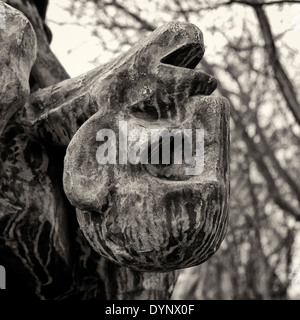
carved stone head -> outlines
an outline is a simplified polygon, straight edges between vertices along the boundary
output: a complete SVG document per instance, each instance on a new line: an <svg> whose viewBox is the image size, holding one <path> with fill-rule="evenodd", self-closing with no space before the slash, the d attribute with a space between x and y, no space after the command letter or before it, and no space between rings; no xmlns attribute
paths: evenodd
<svg viewBox="0 0 300 320"><path fill-rule="evenodd" d="M81 126L70 142L66 153L63 179L65 192L72 205L77 208L77 217L81 229L91 245L98 253L119 264L141 271L165 271L194 266L207 260L219 247L225 235L228 213L229 183L229 106L226 99L210 95L218 84L213 77L194 69L204 54L203 34L196 26L186 23L172 22L155 30L151 35L105 67L100 78L101 90L91 89L91 101L99 110ZM151 135L162 131L176 133L164 139L159 137L156 143L151 145ZM169 150L170 162L164 159L164 150ZM181 164L177 160L180 154L183 158ZM188 149L191 153L188 161Z"/></svg>

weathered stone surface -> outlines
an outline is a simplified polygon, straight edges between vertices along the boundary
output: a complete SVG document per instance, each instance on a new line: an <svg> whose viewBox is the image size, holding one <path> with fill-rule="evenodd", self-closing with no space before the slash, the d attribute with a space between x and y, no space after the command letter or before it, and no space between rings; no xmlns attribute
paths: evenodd
<svg viewBox="0 0 300 320"><path fill-rule="evenodd" d="M29 79L30 71L36 57L36 39L34 30L29 22L22 13L8 5L0 1L1 20L0 31L0 42L1 46L0 55L0 77L1 81L0 92L0 135L7 122L20 107L20 104L29 93Z"/></svg>
<svg viewBox="0 0 300 320"><path fill-rule="evenodd" d="M48 0L37 0L33 1L29 0L5 0L6 3L23 12L32 25L36 34L38 51L37 52L37 56L31 72L31 82L35 81L37 85L30 89L31 91L39 88L43 88L51 85L57 83L58 77L60 80L69 78L67 73L54 55L49 46L49 41L51 37L49 29L44 22L45 18L45 11L47 7Z"/></svg>
<svg viewBox="0 0 300 320"><path fill-rule="evenodd" d="M58 75L42 22L32 1L10 0L8 2L21 10L30 18L38 39L38 57L31 74L40 87L55 84L30 95L22 114L17 112L8 122L0 122L4 129L0 143L1 156L0 227L0 264L5 265L9 274L13 274L13 284L10 277L10 288L22 298L57 299L162 299L170 297L178 274L173 271L162 273L140 272L135 270L171 270L202 261L217 248L224 234L227 214L228 180L227 166L228 128L228 107L226 102L217 98L199 97L211 93L216 86L216 79L193 69L202 57L204 50L201 33L192 25L181 23L172 23L158 29L148 38L112 62L73 79L57 82L68 77L63 71ZM78 129L86 120L86 137L103 127L98 127L98 119L105 128L115 127L119 119L125 119L132 127L143 126L147 128L178 125L203 126L206 133L206 152L209 156L209 165L198 181L196 176L187 180L180 168L146 165L143 169L130 165L106 170L108 176L112 175L110 185L100 180L101 186L99 202L105 204L100 209L109 209L103 214L99 214L99 206L88 199L79 204L76 193L83 190L80 182L76 191L66 176L65 188L69 197L78 210L78 219L87 238L98 252L103 243L109 245L101 253L122 266L118 266L93 252L76 227L75 214L64 198L61 185L62 161L66 147ZM79 178L77 151L69 153L66 162L74 161L74 181ZM93 239L97 232L89 236L89 230L98 231L100 222L108 231L104 238ZM191 210L197 200L207 215L199 219L200 211L194 217ZM89 176L95 173L94 162L91 167L85 171L83 177L89 183ZM200 251L196 241L201 240L201 231L206 233L205 245ZM73 142L85 149L81 132ZM117 203L105 202L105 195L107 199L125 200L116 211ZM204 203L212 203L214 210L205 210ZM91 216L93 223L90 227L85 219ZM114 254L105 251L113 244ZM131 203L138 199L140 194L140 206ZM98 168L98 176L106 173ZM83 197L90 196L91 192L84 192ZM99 147L93 142L89 148ZM66 175L73 172L66 168ZM123 227L124 235L119 234ZM112 186L115 182L115 194ZM180 210L173 210L177 205Z"/></svg>
<svg viewBox="0 0 300 320"><path fill-rule="evenodd" d="M0 125L4 129L0 141L0 262L7 269L7 292L12 299L66 299L70 300L87 299L129 299L142 298L163 299L169 297L177 277L174 272L164 273L155 278L150 274L131 271L107 261L104 257L100 257L90 246L78 228L75 212L64 196L62 188L62 168L65 149L55 146L51 146L34 134L35 130L21 120L22 102L13 110L15 116L0 118ZM32 21L39 41L40 61L36 64L32 75L36 81L34 87L63 80L67 75L63 72L53 72L57 65L53 61L53 55L46 46L42 28L43 24L32 1L15 1L8 1L26 14ZM9 24L16 32L16 26L24 20L30 25L21 13L5 5L7 9L12 10L21 17L21 21L15 21L14 25ZM76 97L76 92L69 91L62 83L57 84L65 95ZM16 70L12 68L1 74L1 80L10 78ZM70 111L77 127L82 123L83 119ZM29 46L27 54L34 60L35 48ZM58 124L50 118L45 130ZM45 99L45 114L50 110L49 105ZM32 65L29 60L23 72ZM22 97L29 93L29 84L27 88ZM84 105L90 115L89 104ZM51 101L55 101L55 89ZM104 267L108 262L110 267ZM66 130L71 130L65 125ZM0 102L2 108L2 96Z"/></svg>
<svg viewBox="0 0 300 320"><path fill-rule="evenodd" d="M65 158L64 177L64 189L69 200L77 209L77 216L81 229L95 250L114 262L141 271L165 271L188 267L204 262L218 249L224 237L227 223L229 187L228 180L229 132L229 108L227 100L221 97L207 97L216 87L216 80L200 71L193 69L201 59L204 52L202 34L194 25L182 23L170 23L156 30L146 39L106 67L97 81L91 77L93 85L89 93L89 102L98 112L87 120L76 133L69 144ZM186 129L193 128L204 129L205 141L205 169L201 175L191 177L184 174L185 165L171 165L166 168L160 164L156 165L109 164L99 165L96 159L96 151L100 144L96 139L97 132L101 129L112 129L118 137L119 132L118 125L120 121L127 121L129 129L150 129L173 128ZM62 137L55 127L52 136ZM64 108L55 109L52 116L59 114ZM67 132L65 136L67 140L73 133ZM60 126L66 118L60 117ZM67 99L66 106L70 107L70 103Z"/></svg>
<svg viewBox="0 0 300 320"><path fill-rule="evenodd" d="M60 192L61 186L62 166L54 163L59 159L63 159L64 153L55 151L55 158L52 150L48 149L38 141L30 138L18 121L24 103L24 99L29 93L29 75L36 56L36 43L35 34L30 23L21 12L1 2L5 10L5 28L0 30L1 45L0 58L1 83L0 90L0 127L2 131L0 141L0 264L6 267L8 277L7 281L10 292L14 292L15 297L44 299L57 297L70 288L72 281L72 275L69 226L70 220L67 221L66 204Z"/></svg>
<svg viewBox="0 0 300 320"><path fill-rule="evenodd" d="M102 266L102 271L105 276L104 282L107 289L106 294L108 300L169 300L172 294L179 274L179 271L169 272L140 272L127 268L122 267L115 264L106 259Z"/></svg>

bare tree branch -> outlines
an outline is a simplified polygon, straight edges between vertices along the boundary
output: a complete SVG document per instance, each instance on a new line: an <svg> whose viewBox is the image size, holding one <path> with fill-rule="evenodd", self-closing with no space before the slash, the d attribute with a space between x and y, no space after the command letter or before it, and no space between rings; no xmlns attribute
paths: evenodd
<svg viewBox="0 0 300 320"><path fill-rule="evenodd" d="M149 31L153 31L155 30L155 26L152 25L130 10L119 3L115 0L113 0L109 3L106 3L106 5L109 5L114 6L122 11L134 19L140 24L142 28Z"/></svg>
<svg viewBox="0 0 300 320"><path fill-rule="evenodd" d="M252 7L267 6L275 5L290 4L300 4L300 1L294 0L271 1L268 2L255 0L254 0L232 0L224 2L218 3L214 5L208 6L203 6L196 9L188 9L184 11L187 13L194 12L197 10L210 10L217 9L223 6L229 6L227 5L237 4L248 5Z"/></svg>
<svg viewBox="0 0 300 320"><path fill-rule="evenodd" d="M266 51L269 57L269 60L273 70L275 78L282 93L282 94L286 101L288 107L293 114L298 124L300 124L300 105L298 101L297 96L292 83L289 78L284 69L280 61L277 49L274 40L268 19L262 7L260 6L255 6L254 9L257 15L260 26L261 31L266 45Z"/></svg>
<svg viewBox="0 0 300 320"><path fill-rule="evenodd" d="M265 152L271 161L278 174L290 187L295 193L296 196L300 204L300 189L297 183L291 176L280 164L278 160L275 155L275 154L267 140L265 135L263 132L262 128L259 126L258 121L257 114L253 114L256 126L256 129L262 143L264 152Z"/></svg>
<svg viewBox="0 0 300 320"><path fill-rule="evenodd" d="M185 20L186 21L188 22L189 20L189 13L185 10L184 9L181 4L181 1L179 0L174 0L175 3L179 9L179 13L181 13Z"/></svg>
<svg viewBox="0 0 300 320"><path fill-rule="evenodd" d="M296 3L300 4L300 1L295 0L291 0L273 1L266 2L262 1L246 1L240 0L242 1L236 0L230 0L232 1L228 1L227 4L231 4L235 3L244 4L254 7L258 7L264 5L274 5L287 4L291 4Z"/></svg>
<svg viewBox="0 0 300 320"><path fill-rule="evenodd" d="M300 212L299 208L294 207L287 201L281 195L273 177L268 167L263 158L263 156L256 146L254 141L250 137L247 132L243 120L237 111L232 107L232 117L234 121L237 126L241 131L244 140L247 145L250 154L255 161L257 165L260 169L260 172L265 179L269 191L269 195L278 206L284 211L288 212L298 221L300 221ZM226 89L223 94L226 96Z"/></svg>
<svg viewBox="0 0 300 320"><path fill-rule="evenodd" d="M228 73L231 77L237 84L239 89L239 93L238 96L243 104L251 115L252 121L254 124L262 145L261 152L262 153L269 158L278 174L289 186L293 191L300 204L300 188L296 181L292 177L281 165L275 155L275 153L267 139L262 129L259 124L259 119L258 121L257 113L249 108L249 96L248 92L245 92L244 89L236 75L236 73L234 65L228 65L227 70L228 68ZM251 63L249 60L248 62L249 66Z"/></svg>
<svg viewBox="0 0 300 320"><path fill-rule="evenodd" d="M297 221L300 221L300 209L295 207L283 198L267 164L265 163L264 156L261 152L257 147L256 144L247 132L246 127L242 118L238 111L234 108L234 104L231 102L231 116L234 122L237 127L241 131L242 137L246 144L249 151L249 155L254 159L259 169L261 174L265 179L270 196L273 200L282 210L287 212L293 216ZM230 94L219 82L218 88L221 94L225 97L230 101ZM205 68L208 73L214 74L211 66L203 59L202 64Z"/></svg>

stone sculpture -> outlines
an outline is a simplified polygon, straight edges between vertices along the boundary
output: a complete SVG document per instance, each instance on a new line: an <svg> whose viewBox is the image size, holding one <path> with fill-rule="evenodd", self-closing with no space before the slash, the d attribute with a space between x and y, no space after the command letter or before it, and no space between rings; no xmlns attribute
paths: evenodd
<svg viewBox="0 0 300 320"><path fill-rule="evenodd" d="M48 45L45 25L33 3L13 0L7 2L26 14L34 28L19 11L0 1L5 10L6 28L0 30L1 44L4 50L0 51L1 93L0 143L1 149L0 240L0 264L6 268L8 274L14 274L14 281L8 280L7 285L17 288L20 295L39 299L86 298L129 299L165 299L171 295L178 274L172 271L204 262L217 250L224 237L227 223L229 190L229 104L223 97L209 96L218 85L214 78L194 69L204 54L203 34L193 24L172 22L159 28L127 52L106 65L94 69L76 78L59 81L56 71L50 68L57 62ZM97 162L96 153L100 143L96 139L97 132L104 128L112 129L118 134L119 121L126 121L128 128L143 128L147 132L152 129L195 128L204 130L204 171L199 175L188 176L183 173L189 164L124 164L102 165ZM89 243L76 230L75 211L66 200L62 186L62 177L66 196L76 209L79 226ZM29 73L43 88L29 94ZM93 252L90 245L107 259ZM63 160L67 148L64 166Z"/></svg>
<svg viewBox="0 0 300 320"><path fill-rule="evenodd" d="M92 88L88 100L98 111L82 125L69 144L65 160L64 175L64 189L70 201L77 209L77 216L81 229L95 250L115 262L140 271L167 271L197 265L207 260L218 248L224 238L227 221L228 181L229 107L225 98L208 96L216 87L216 80L212 77L194 69L203 56L204 50L202 32L192 24L173 22L157 29L146 39L108 65L102 72L102 76ZM99 165L95 159L98 143L95 138L100 128L107 128L119 134L118 122L127 122L129 128L151 129L170 128L203 128L205 137L205 169L201 175L187 177L179 164L170 164L167 169L160 165L116 164Z"/></svg>

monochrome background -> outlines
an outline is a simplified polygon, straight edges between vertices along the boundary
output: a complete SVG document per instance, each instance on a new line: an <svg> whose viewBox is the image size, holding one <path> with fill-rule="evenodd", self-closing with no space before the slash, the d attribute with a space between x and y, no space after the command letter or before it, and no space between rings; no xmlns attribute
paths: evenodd
<svg viewBox="0 0 300 320"><path fill-rule="evenodd" d="M125 51L160 25L173 20L190 22L202 29L206 50L204 57L197 68L215 76L219 81L218 89L212 94L225 97L231 102L231 158L230 173L231 195L228 232L219 251L202 265L182 270L173 294L172 299L225 299L300 299L300 160L300 73L300 1L242 0L233 1L197 0L75 0L49 0L46 22L53 34L51 48L72 78L105 63Z"/></svg>
<svg viewBox="0 0 300 320"><path fill-rule="evenodd" d="M173 295L174 299L287 299L300 298L300 279L299 232L300 208L300 186L298 177L300 172L300 123L291 110L291 104L285 93L285 86L292 87L299 104L300 75L298 71L300 66L300 1L257 1L263 5L264 18L255 11L256 1L210 1L188 0L183 1L133 0L66 1L51 0L47 15L49 25L53 33L52 49L70 74L75 76L109 60L127 49L158 26L172 20L188 21L195 24L203 31L206 48L205 63L198 65L204 70L212 71L219 81L221 90L213 94L224 96L230 100L232 117L231 126L231 198L229 228L221 249L208 261L200 266L183 270ZM280 80L280 67L287 77ZM273 34L267 35L269 27Z"/></svg>

